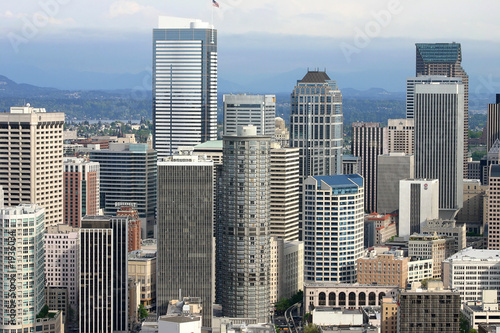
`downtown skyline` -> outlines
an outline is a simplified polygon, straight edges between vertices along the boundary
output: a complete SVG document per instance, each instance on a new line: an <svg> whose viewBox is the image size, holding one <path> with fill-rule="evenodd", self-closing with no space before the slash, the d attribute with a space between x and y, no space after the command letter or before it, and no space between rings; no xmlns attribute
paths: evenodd
<svg viewBox="0 0 500 333"><path fill-rule="evenodd" d="M262 89L272 93L290 91L295 83L295 78L307 68L325 69L338 80L340 88L368 89L378 87L391 91L404 91L406 77L415 75L414 69L410 64L415 55L414 44L418 42L461 42L463 50L463 64L468 70L471 80L471 94L495 93L500 87L500 70L492 66L500 53L499 32L495 14L500 5L492 1L464 4L459 13L450 13L451 1L443 1L438 4L427 2L416 4L405 1L391 1L380 3L361 1L338 4L318 0L306 5L298 1L260 1L249 3L238 0L219 1L220 8L212 8L211 2L204 0L170 3L150 0L142 2L118 1L110 3L82 2L63 0L46 0L27 4L4 3L0 5L0 44L4 61L0 68L0 74L5 75L17 82L67 89L107 89L132 88L138 85L146 89L151 88L150 81L144 78L150 73L152 64L151 31L160 15L194 18L210 22L213 11L213 23L219 34L219 86L227 90L255 92L262 82L269 82ZM423 11L428 6L432 6L433 11Z"/></svg>

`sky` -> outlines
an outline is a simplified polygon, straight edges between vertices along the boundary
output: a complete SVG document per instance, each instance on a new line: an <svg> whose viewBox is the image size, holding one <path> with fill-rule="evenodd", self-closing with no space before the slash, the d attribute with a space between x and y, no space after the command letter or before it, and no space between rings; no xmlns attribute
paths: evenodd
<svg viewBox="0 0 500 333"><path fill-rule="evenodd" d="M195 18L213 23L218 31L219 86L228 89L255 91L264 89L270 93L290 91L308 69L326 69L331 78L336 79L340 88L347 87L363 90L376 86L391 91L405 91L405 78L415 74L415 42L458 42L462 44L463 66L470 76L471 93L500 92L500 21L498 17L500 2L495 0L462 1L358 0L345 1L331 0L246 0L218 0L219 8L212 7L211 0L25 0L0 2L0 73L17 82L68 89L106 89L141 87L149 90L152 53L152 29L156 27L159 15Z"/></svg>

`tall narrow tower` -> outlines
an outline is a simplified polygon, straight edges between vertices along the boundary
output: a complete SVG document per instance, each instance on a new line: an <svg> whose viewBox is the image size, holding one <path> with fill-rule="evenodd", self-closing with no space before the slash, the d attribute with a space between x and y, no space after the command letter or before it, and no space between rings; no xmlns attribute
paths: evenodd
<svg viewBox="0 0 500 333"><path fill-rule="evenodd" d="M443 75L448 77L461 78L464 87L463 124L463 174L465 178L467 177L468 161L468 107L469 85L469 79L467 74L461 65L462 58L461 47L460 43L451 42L453 43L416 43L416 75Z"/></svg>
<svg viewBox="0 0 500 333"><path fill-rule="evenodd" d="M291 96L290 135L290 147L300 147L300 176L304 178L308 176L321 175L333 175L342 173L342 151L343 129L342 95L335 81L330 79L326 72L318 71L309 71L297 84Z"/></svg>
<svg viewBox="0 0 500 333"><path fill-rule="evenodd" d="M269 318L270 289L270 224L270 152L271 136L256 136L256 126L243 126L237 128L237 135L224 136L224 157L222 177L222 213L217 232L217 295L222 305L224 316L243 318L256 318L258 322L267 322Z"/></svg>
<svg viewBox="0 0 500 333"><path fill-rule="evenodd" d="M170 17L159 17L159 28L153 30L153 121L154 127L153 144L158 153L158 157L165 157L173 154L179 147L196 145L217 138L217 32L210 24L199 20Z"/></svg>

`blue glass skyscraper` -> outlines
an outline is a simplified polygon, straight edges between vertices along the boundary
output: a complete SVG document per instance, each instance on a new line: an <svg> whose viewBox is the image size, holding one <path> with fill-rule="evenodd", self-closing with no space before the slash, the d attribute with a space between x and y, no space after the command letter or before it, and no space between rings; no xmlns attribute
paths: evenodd
<svg viewBox="0 0 500 333"><path fill-rule="evenodd" d="M154 128L153 143L159 157L170 156L178 147L193 146L211 140L217 140L217 31L209 24L199 20L168 17L159 17L159 28L153 30L153 120Z"/></svg>

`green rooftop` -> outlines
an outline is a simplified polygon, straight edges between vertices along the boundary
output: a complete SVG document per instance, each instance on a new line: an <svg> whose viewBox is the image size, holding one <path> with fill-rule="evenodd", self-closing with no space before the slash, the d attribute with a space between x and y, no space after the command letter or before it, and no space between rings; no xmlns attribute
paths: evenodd
<svg viewBox="0 0 500 333"><path fill-rule="evenodd" d="M454 63L460 60L461 47L460 43L416 43L417 52L421 55L423 61L427 62Z"/></svg>
<svg viewBox="0 0 500 333"><path fill-rule="evenodd" d="M195 146L195 149L200 149L213 148L217 148L222 149L223 147L223 141L221 140L213 140L211 141L207 141L203 143L199 144Z"/></svg>

